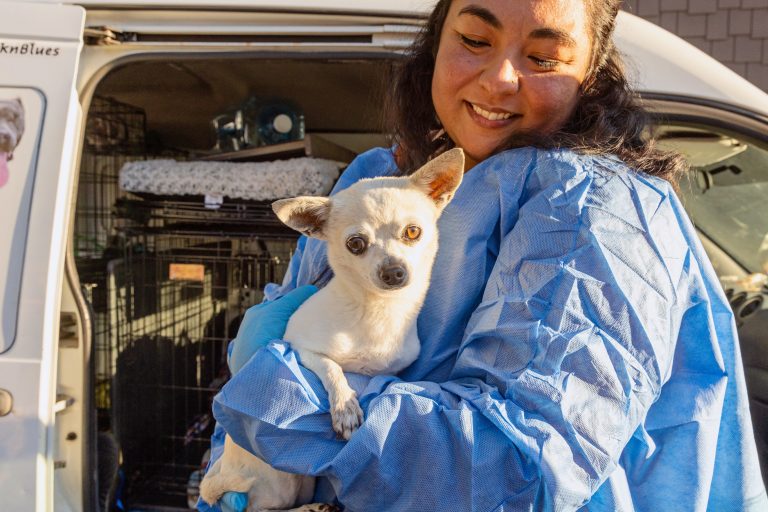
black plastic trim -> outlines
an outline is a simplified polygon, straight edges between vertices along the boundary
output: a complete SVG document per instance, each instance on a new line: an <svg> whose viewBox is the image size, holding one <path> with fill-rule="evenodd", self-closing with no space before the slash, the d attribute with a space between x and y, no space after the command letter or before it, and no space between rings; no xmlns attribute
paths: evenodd
<svg viewBox="0 0 768 512"><path fill-rule="evenodd" d="M671 94L666 93L646 92L640 94L641 98L645 100L655 100L689 104L723 110L746 117L750 119L765 124L768 129L768 115L742 107L712 99Z"/></svg>
<svg viewBox="0 0 768 512"><path fill-rule="evenodd" d="M184 42L189 43L193 42L200 43L271 43L276 44L299 43L354 44L371 44L373 40L372 35L346 35L342 34L322 35L265 35L221 34L202 34L193 36L182 34L125 33L119 37L121 41L145 43L149 42L162 43Z"/></svg>

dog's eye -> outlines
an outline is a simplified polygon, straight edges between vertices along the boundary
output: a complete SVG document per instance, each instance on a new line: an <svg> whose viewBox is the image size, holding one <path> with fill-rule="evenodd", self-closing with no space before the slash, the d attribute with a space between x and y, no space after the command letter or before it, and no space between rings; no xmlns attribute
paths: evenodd
<svg viewBox="0 0 768 512"><path fill-rule="evenodd" d="M360 255L366 250L367 244L365 239L359 236L353 236L347 239L346 245L347 249L354 255Z"/></svg>
<svg viewBox="0 0 768 512"><path fill-rule="evenodd" d="M414 225L410 225L405 228L403 235L403 238L408 241L415 241L419 239L421 235L421 228Z"/></svg>

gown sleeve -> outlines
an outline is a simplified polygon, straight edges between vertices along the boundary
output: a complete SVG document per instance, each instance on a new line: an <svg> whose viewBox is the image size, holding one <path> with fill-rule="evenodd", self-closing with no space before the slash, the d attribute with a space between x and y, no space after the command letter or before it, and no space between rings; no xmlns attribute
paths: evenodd
<svg viewBox="0 0 768 512"><path fill-rule="evenodd" d="M405 382L387 375L354 382L366 420L348 443L336 439L330 428L327 395L316 376L302 367L289 345L277 340L258 353L216 398L213 412L236 442L281 470L327 476L338 498L350 510L575 510L583 506L617 466L622 450L644 419L670 372L680 321L689 301L690 276L695 273L676 210L670 206L666 185L651 180L639 188L618 162L554 157L544 154L530 170L519 196L518 220L501 241L497 261L487 282L482 300L470 317L450 380L443 382ZM253 395L248 389L270 389L272 393Z"/></svg>

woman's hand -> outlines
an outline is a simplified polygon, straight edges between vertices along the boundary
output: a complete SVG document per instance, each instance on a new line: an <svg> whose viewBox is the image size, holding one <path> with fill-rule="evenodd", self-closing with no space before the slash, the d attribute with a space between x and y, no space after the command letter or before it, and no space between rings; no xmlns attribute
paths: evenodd
<svg viewBox="0 0 768 512"><path fill-rule="evenodd" d="M233 347L228 361L232 374L237 373L259 348L265 346L272 340L282 338L285 332L288 320L301 304L317 291L317 287L309 284L295 289L275 301L259 304L248 309L233 342Z"/></svg>

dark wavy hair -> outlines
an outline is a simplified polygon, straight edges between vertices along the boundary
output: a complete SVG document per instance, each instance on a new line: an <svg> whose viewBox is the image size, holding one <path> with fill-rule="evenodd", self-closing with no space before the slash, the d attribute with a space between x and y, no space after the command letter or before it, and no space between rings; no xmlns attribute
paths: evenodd
<svg viewBox="0 0 768 512"><path fill-rule="evenodd" d="M587 75L580 88L580 97L569 120L555 133L517 134L513 140L506 141L497 151L524 146L547 148L568 148L586 154L615 154L632 168L666 179L674 184L681 171L686 170L685 160L678 154L658 150L649 132L651 118L629 86L620 57L613 44L612 35L621 0L584 0L591 29L592 47ZM403 174L408 174L417 169L432 157L455 146L453 142L444 132L440 137L441 127L431 99L431 86L440 37L452 0L439 0L422 30L395 71L395 79L387 96L387 131L392 135L392 143L398 145L397 158L398 166Z"/></svg>

